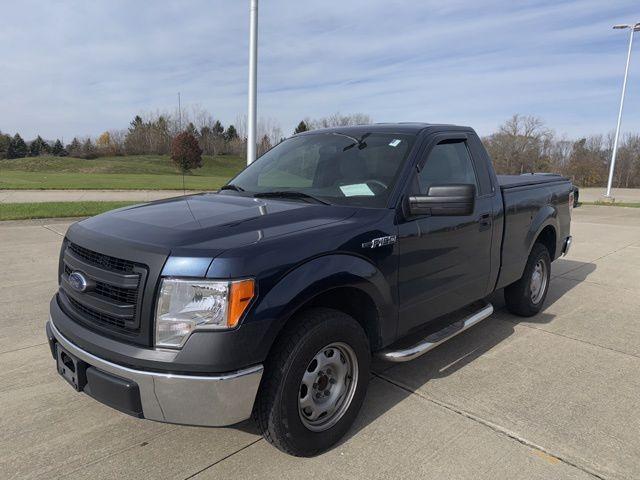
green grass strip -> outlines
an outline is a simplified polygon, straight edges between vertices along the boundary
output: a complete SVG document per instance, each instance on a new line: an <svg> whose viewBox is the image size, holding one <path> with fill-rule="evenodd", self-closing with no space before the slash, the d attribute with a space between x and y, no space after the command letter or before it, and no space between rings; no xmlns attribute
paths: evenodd
<svg viewBox="0 0 640 480"><path fill-rule="evenodd" d="M86 217L96 215L111 210L142 202L112 201L81 201L79 202L54 202L32 203L0 203L0 221L7 220L17 220L47 218L76 217Z"/></svg>
<svg viewBox="0 0 640 480"><path fill-rule="evenodd" d="M92 160L87 160L69 157L32 157L20 159L0 160L0 189L106 189L183 190L183 178L167 156L151 155L137 155L139 156L105 157ZM188 190L216 190L245 167L245 160L239 156L224 156L205 156L201 167L184 176L184 187Z"/></svg>

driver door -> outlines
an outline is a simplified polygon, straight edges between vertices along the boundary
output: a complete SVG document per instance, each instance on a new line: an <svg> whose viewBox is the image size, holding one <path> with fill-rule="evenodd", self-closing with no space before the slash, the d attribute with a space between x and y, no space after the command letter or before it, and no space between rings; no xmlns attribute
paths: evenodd
<svg viewBox="0 0 640 480"><path fill-rule="evenodd" d="M432 142L419 162L406 195L427 194L429 187L434 185L473 184L476 190L473 212L469 215L416 216L406 215L399 225L399 335L481 298L485 295L490 273L490 264L492 201L487 195L482 195L476 173L476 168L466 135L465 134L440 135Z"/></svg>

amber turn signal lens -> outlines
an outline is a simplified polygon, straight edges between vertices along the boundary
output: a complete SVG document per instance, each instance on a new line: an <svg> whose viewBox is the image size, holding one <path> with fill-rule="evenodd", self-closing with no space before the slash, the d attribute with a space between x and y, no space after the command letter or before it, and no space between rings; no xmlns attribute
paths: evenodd
<svg viewBox="0 0 640 480"><path fill-rule="evenodd" d="M247 307L254 296L255 289L254 286L254 280L250 279L233 282L230 285L228 313L228 327L235 327L239 321Z"/></svg>

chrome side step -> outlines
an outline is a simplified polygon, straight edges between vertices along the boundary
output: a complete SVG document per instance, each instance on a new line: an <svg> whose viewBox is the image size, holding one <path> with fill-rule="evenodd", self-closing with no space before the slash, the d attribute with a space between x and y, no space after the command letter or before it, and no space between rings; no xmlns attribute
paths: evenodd
<svg viewBox="0 0 640 480"><path fill-rule="evenodd" d="M459 320L432 334L423 339L416 344L410 347L396 350L392 347L382 350L376 354L382 360L393 362L405 362L410 361L424 354L453 337L478 323L491 315L494 310L493 305L487 302L484 307L471 315Z"/></svg>

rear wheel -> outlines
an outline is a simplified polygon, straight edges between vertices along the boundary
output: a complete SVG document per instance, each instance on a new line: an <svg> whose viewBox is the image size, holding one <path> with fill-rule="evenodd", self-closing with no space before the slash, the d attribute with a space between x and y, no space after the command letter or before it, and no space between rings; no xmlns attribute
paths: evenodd
<svg viewBox="0 0 640 480"><path fill-rule="evenodd" d="M550 280L551 261L549 253L546 247L540 243L535 243L532 249L522 276L519 280L506 287L504 291L506 305L509 311L517 315L527 317L535 315L541 310L548 291Z"/></svg>
<svg viewBox="0 0 640 480"><path fill-rule="evenodd" d="M339 311L323 308L317 308L302 313L296 320L294 326L280 338L268 360L254 410L254 417L265 438L282 451L297 456L313 456L331 447L348 431L359 411L366 392L369 374L370 354L368 339L360 325L351 317Z"/></svg>

